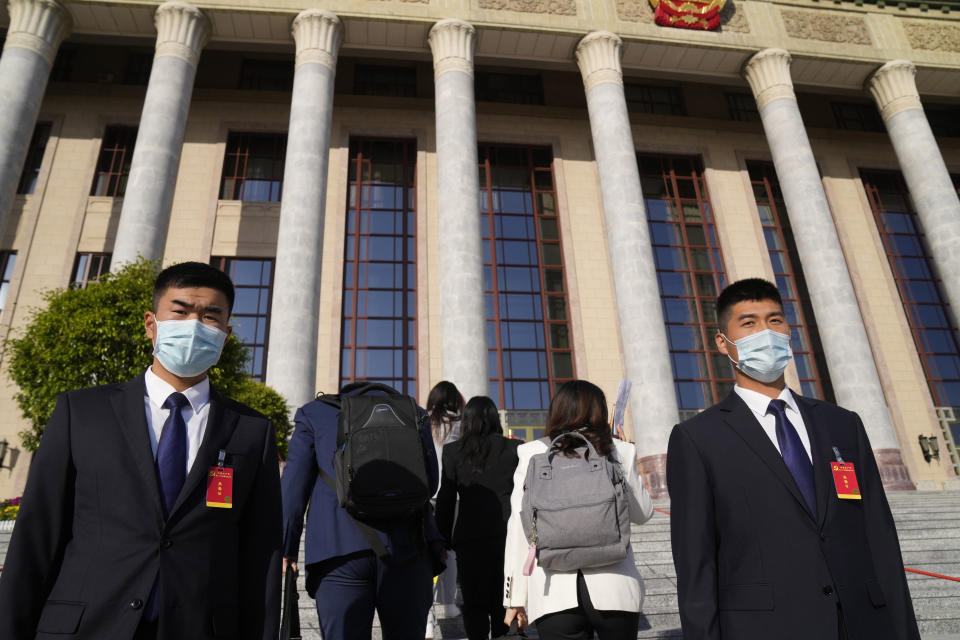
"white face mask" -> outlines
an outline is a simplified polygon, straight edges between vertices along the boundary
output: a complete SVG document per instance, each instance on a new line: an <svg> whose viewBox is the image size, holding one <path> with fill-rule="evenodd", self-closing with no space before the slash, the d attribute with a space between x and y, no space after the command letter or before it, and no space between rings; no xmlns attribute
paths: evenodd
<svg viewBox="0 0 960 640"><path fill-rule="evenodd" d="M154 354L166 370L180 377L192 377L202 374L217 363L228 334L216 327L204 324L195 319L156 321L156 339L154 347Z"/></svg>
<svg viewBox="0 0 960 640"><path fill-rule="evenodd" d="M793 356L789 335L767 329L744 337L736 341L730 341L723 333L719 334L728 342L736 346L739 360L735 361L727 355L736 368L749 377L763 383L771 383L779 378L791 360Z"/></svg>

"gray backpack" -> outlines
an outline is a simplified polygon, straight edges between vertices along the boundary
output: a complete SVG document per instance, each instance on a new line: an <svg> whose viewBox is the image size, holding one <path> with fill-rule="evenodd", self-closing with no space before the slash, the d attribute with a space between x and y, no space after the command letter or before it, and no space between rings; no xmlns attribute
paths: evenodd
<svg viewBox="0 0 960 640"><path fill-rule="evenodd" d="M593 445L581 434L575 431L562 434L553 440L541 439L549 445L548 451L531 457L527 471L522 502L521 519L525 535L536 550L536 557L543 568L558 571L568 571L617 563L627 556L630 534L628 491L619 462L609 457L600 456ZM555 448L562 438L579 438L586 446L577 447L578 458L566 457Z"/></svg>

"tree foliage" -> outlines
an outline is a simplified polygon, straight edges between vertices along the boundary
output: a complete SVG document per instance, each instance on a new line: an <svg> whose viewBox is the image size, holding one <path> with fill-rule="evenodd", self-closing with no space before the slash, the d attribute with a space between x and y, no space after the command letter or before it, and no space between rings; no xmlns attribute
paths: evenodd
<svg viewBox="0 0 960 640"><path fill-rule="evenodd" d="M18 434L25 449L35 452L43 430L53 411L58 394L66 391L129 380L141 374L152 362L152 345L144 331L144 313L152 308L153 283L159 270L157 263L141 260L124 266L120 271L102 276L98 282L83 289L73 288L52 290L44 294L45 306L33 311L26 327L5 343L9 375L19 388L15 398L29 427ZM291 428L282 396L268 387L250 379L245 370L248 351L232 336L226 341L219 363L209 371L210 382L222 393L252 407L273 419L277 428L278 446L283 442L283 452Z"/></svg>

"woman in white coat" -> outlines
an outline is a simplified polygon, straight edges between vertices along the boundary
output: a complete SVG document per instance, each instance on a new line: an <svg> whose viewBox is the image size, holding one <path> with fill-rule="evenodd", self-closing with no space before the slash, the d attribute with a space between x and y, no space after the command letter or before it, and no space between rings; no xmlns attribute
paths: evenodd
<svg viewBox="0 0 960 640"><path fill-rule="evenodd" d="M518 450L519 463L515 472L504 564L504 606L508 608L505 621L509 625L516 617L519 627L524 628L530 619L542 640L592 639L595 632L601 640L623 640L636 638L644 594L643 581L634 562L632 547L628 546L626 558L614 564L571 571L545 570L537 564L529 577L523 571L528 552L528 544L523 531L520 516L527 466L532 455L548 451L548 446L541 439L521 445ZM567 431L577 430L588 438L601 455L608 455L620 462L626 479L631 523L642 524L652 516L652 502L638 475L635 445L613 438L609 424L606 400L602 390L587 381L575 380L566 383L559 389L550 404L545 434L550 440ZM561 451L575 447L576 439L566 438Z"/></svg>

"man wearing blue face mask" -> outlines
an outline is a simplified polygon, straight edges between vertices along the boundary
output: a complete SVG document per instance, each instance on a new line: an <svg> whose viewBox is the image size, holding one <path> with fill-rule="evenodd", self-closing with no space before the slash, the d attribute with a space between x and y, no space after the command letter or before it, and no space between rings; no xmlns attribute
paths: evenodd
<svg viewBox="0 0 960 640"><path fill-rule="evenodd" d="M207 370L216 364L231 328L227 327L235 291L226 274L203 263L189 262L172 266L159 273L154 286L153 309L144 313L145 334L154 344L154 360L144 373L131 381L61 394L33 460L21 508L0 579L0 639L69 638L80 640L162 640L234 638L273 640L277 635L280 587L281 505L275 431L268 418L215 392L207 378Z"/></svg>
<svg viewBox="0 0 960 640"><path fill-rule="evenodd" d="M920 639L905 576L897 536L870 443L858 415L837 406L793 393L785 384L784 372L792 358L789 328L776 286L762 279L746 279L731 284L718 296L716 346L733 363L736 387L723 401L673 429L668 447L667 478L671 501L671 535L683 632L685 640L755 639L804 640Z"/></svg>

